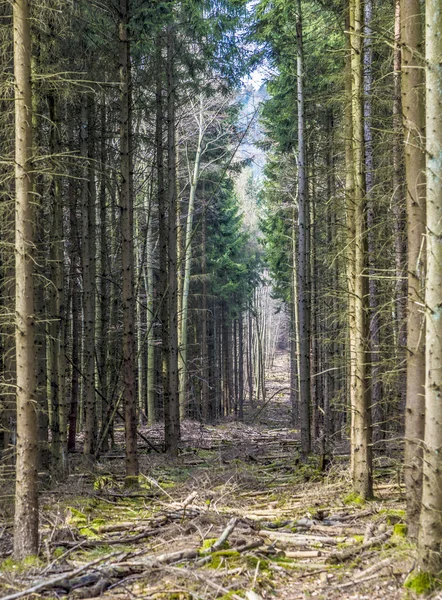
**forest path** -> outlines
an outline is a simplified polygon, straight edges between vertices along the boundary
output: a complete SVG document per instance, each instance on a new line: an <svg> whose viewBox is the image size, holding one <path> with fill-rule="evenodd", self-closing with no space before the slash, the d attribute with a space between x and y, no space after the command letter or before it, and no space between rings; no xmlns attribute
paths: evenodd
<svg viewBox="0 0 442 600"><path fill-rule="evenodd" d="M64 485L42 494L41 544L43 558L30 569L6 559L0 567L0 598L34 587L39 580L45 582L31 598L54 597L128 599L132 598L203 599L216 598L257 600L261 598L400 599L403 595L402 583L412 563L412 549L403 536L404 498L394 470L384 470L382 478L376 480L376 500L364 505L353 502L345 467L339 462L332 464L327 473L319 473L314 457L306 466L299 463L296 433L289 429L245 425L232 422L210 428L190 421L183 424L184 449L178 460L172 462L166 456L147 452L141 454L141 481L139 489L125 490L123 478L124 463L121 451L105 456L93 472L85 471L79 462Z"/></svg>

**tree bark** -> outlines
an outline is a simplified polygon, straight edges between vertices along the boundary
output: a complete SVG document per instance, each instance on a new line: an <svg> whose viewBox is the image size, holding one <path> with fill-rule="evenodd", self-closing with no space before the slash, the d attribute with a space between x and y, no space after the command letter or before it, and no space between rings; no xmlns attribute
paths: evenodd
<svg viewBox="0 0 442 600"><path fill-rule="evenodd" d="M368 342L366 249L365 206L364 139L362 103L363 84L362 71L362 7L361 0L350 0L350 26L352 95L352 143L354 178L354 256L354 327L354 356L355 364L354 391L352 411L353 420L352 445L353 486L356 494L365 499L373 496L372 479L370 398L367 369L369 363Z"/></svg>
<svg viewBox="0 0 442 600"><path fill-rule="evenodd" d="M425 394L425 363L424 318L422 308L424 293L425 261L425 224L426 220L425 191L425 161L424 136L425 124L424 101L424 74L422 58L423 48L423 35L420 0L401 0L402 91L402 108L404 120L406 200L407 207L408 269L406 397L404 476L407 493L407 517L409 528L409 534L412 539L417 537L422 491L422 442L424 438Z"/></svg>
<svg viewBox="0 0 442 600"><path fill-rule="evenodd" d="M180 388L179 393L180 415L180 419L184 419L186 415L186 395L187 373L187 361L188 347L187 340L188 328L189 294L192 256L193 221L194 217L196 193L199 179L200 167L202 151L202 145L204 133L203 114L203 98L201 95L198 120L198 139L194 166L191 179L186 227L184 257L184 273L182 293L181 312L181 349L179 362L180 368Z"/></svg>
<svg viewBox="0 0 442 600"><path fill-rule="evenodd" d="M32 165L32 114L30 0L16 0L13 5L14 88L15 94L15 264L16 285L15 302L16 321L15 328L17 379L16 384L17 424L15 509L14 518L14 556L17 561L38 552L38 485L37 478L38 456L38 439L36 397L33 265L32 254L34 246L33 230Z"/></svg>
<svg viewBox="0 0 442 600"><path fill-rule="evenodd" d="M129 0L120 0L120 21L119 25L120 61L121 119L120 126L121 190L120 205L121 211L122 255L122 301L123 323L123 393L125 424L126 462L126 478L137 477L139 473L137 444L136 391L136 383L135 379L136 369L135 309L134 266L133 190L131 183L132 170L131 165L131 137L132 133L131 112L131 73L129 31Z"/></svg>
<svg viewBox="0 0 442 600"><path fill-rule="evenodd" d="M441 63L442 47L442 12L439 0L427 0L425 21L426 97L426 162L427 184L426 190L427 222L426 233L427 247L425 300L426 330L425 431L424 444L422 500L418 541L418 558L420 569L437 577L442 569L441 541L442 537L442 492L440 475L442 466L441 448L442 444L442 404L441 400L442 380L442 304L441 300L442 278L442 120L442 67Z"/></svg>
<svg viewBox="0 0 442 600"><path fill-rule="evenodd" d="M168 207L169 211L168 226L168 290L169 296L168 313L169 360L168 371L169 387L168 404L165 408L165 442L166 450L173 456L178 456L178 445L180 434L179 394L179 383L178 360L179 349L178 344L178 296L177 263L177 224L176 147L175 131L176 127L175 116L175 34L173 25L169 25L167 32L167 81L168 103L167 117L168 135Z"/></svg>
<svg viewBox="0 0 442 600"><path fill-rule="evenodd" d="M298 11L296 27L297 35L297 95L298 117L298 301L299 361L299 409L301 436L301 450L304 458L311 452L310 417L311 392L310 369L310 345L311 341L310 320L310 302L308 284L309 277L308 234L308 205L306 173L304 105L302 24L301 0L297 0Z"/></svg>

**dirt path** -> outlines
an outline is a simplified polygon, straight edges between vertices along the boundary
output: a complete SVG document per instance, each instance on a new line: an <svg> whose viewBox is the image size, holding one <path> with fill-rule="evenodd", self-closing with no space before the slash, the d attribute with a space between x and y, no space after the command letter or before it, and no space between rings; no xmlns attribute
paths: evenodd
<svg viewBox="0 0 442 600"><path fill-rule="evenodd" d="M268 429L231 423L217 427L204 427L188 421L183 427L183 455L173 464L167 464L164 455L142 454L141 469L143 475L140 489L126 491L122 481L123 461L119 454L109 455L94 474L88 473L78 467L64 486L44 495L42 503L42 545L44 558L30 569L6 559L0 568L0 598L31 587L37 582L56 577L65 579L39 591L43 597L58 598L70 593L71 597L90 598L101 594L105 598L250 598L337 598L398 599L403 597L403 582L412 565L412 549L403 536L404 501L395 477L377 480L376 501L362 506L351 501L345 468L337 463L325 474L319 473L313 460L309 465L298 464L296 433L288 429ZM232 530L224 543L216 544L230 522ZM154 440L156 430L149 433Z"/></svg>

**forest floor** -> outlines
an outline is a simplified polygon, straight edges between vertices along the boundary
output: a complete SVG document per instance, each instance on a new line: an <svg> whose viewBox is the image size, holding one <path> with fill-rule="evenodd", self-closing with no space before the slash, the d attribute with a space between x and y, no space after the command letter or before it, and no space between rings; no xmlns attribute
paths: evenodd
<svg viewBox="0 0 442 600"><path fill-rule="evenodd" d="M139 489L124 488L124 458L121 450L109 453L91 470L85 470L80 456L72 461L70 474L65 482L41 492L41 557L19 564L9 557L12 545L12 530L7 504L0 505L4 517L0 532L0 598L70 598L147 599L305 599L309 598L390 600L415 596L403 587L407 575L413 568L414 547L405 539L404 495L395 462L386 458L376 471L375 501L360 504L351 494L345 455L336 455L326 472L319 472L317 458L304 465L299 462L297 432L281 425L288 420L287 394L280 393L258 419L265 424L242 424L231 422L212 427L189 421L183 423L181 456L172 463L166 456L141 449ZM284 387L282 362L273 371L268 393ZM161 436L160 426L142 431L155 444Z"/></svg>

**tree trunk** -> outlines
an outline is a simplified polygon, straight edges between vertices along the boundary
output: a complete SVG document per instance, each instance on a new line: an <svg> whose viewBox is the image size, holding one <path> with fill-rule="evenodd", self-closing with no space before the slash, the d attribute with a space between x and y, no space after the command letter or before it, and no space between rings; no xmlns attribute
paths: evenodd
<svg viewBox="0 0 442 600"><path fill-rule="evenodd" d="M238 323L238 392L238 419L243 422L244 416L244 332L243 313L241 309L239 316Z"/></svg>
<svg viewBox="0 0 442 600"><path fill-rule="evenodd" d="M106 128L106 100L103 95L101 110L101 136L100 161L101 165L99 205L100 217L100 254L99 307L100 315L97 334L98 342L97 352L98 380L99 391L102 402L101 415L102 429L106 420L106 416L108 412L109 398L107 361L108 357L109 320L110 304L109 265L109 253L107 215L106 180L107 175ZM108 449L108 438L106 435L101 445L104 452Z"/></svg>
<svg viewBox="0 0 442 600"><path fill-rule="evenodd" d="M363 69L363 90L364 94L363 109L364 142L365 160L365 186L367 209L367 232L369 288L369 342L371 358L371 400L372 410L375 426L375 438L379 440L386 436L383 427L382 384L380 368L380 329L379 298L378 282L376 280L376 242L375 235L376 223L375 218L376 210L373 190L375 182L375 170L373 150L372 119L373 69L372 31L373 7L373 0L365 0L364 5Z"/></svg>
<svg viewBox="0 0 442 600"><path fill-rule="evenodd" d="M180 413L180 419L184 419L186 415L186 395L187 373L187 362L188 346L187 342L188 326L189 295L192 253L193 223L195 207L196 191L198 186L204 129L203 118L203 97L200 95L200 107L198 121L198 139L194 167L190 183L190 188L188 208L186 228L184 258L184 274L181 307L181 348L179 364L180 364L180 389L179 393Z"/></svg>
<svg viewBox="0 0 442 600"><path fill-rule="evenodd" d="M29 555L38 554L38 485L37 478L38 456L38 432L37 425L34 323L34 297L32 252L34 243L33 230L32 165L32 112L30 7L29 0L16 0L13 5L14 76L15 100L15 267L16 282L15 309L16 318L15 325L17 383L16 392L17 415L16 476L14 527L14 558L19 561Z"/></svg>
<svg viewBox="0 0 442 600"><path fill-rule="evenodd" d="M417 538L419 517L421 506L422 482L422 442L424 438L425 393L425 363L424 318L422 308L424 301L425 251L425 226L426 218L425 195L425 151L423 143L425 123L424 102L424 71L422 63L419 59L423 52L423 35L420 0L401 0L402 86L402 108L404 119L406 192L407 198L408 279L407 322L407 365L404 476L407 493L407 517L409 528L409 534L412 539Z"/></svg>
<svg viewBox="0 0 442 600"><path fill-rule="evenodd" d="M126 478L137 477L139 472L137 446L136 389L135 372L136 374L135 311L134 262L133 192L131 182L131 137L132 133L131 112L131 73L129 35L129 0L120 0L120 21L119 25L120 57L121 120L120 126L121 190L120 204L121 208L122 258L122 301L123 323L123 393L125 424L126 469Z"/></svg>
<svg viewBox="0 0 442 600"><path fill-rule="evenodd" d="M166 450L173 456L178 456L178 445L180 434L178 352L178 291L177 268L177 223L176 150L175 130L176 126L175 117L175 39L174 27L170 25L167 31L167 80L168 102L167 120L168 130L168 198L169 202L168 237L168 282L169 302L168 306L169 342L169 385L168 404L165 408L165 442Z"/></svg>
<svg viewBox="0 0 442 600"><path fill-rule="evenodd" d="M353 484L355 493L364 499L372 497L372 467L371 444L370 400L367 368L369 363L368 340L366 257L365 206L364 139L362 104L363 81L362 74L362 9L361 0L350 0L350 30L351 52L352 94L352 134L354 178L354 223L355 243L354 258L354 329L355 351L354 404L352 408L353 424L352 450Z"/></svg>
<svg viewBox="0 0 442 600"><path fill-rule="evenodd" d="M298 323L300 356L299 357L299 407L301 438L301 451L304 458L311 452L310 417L311 391L310 370L310 308L308 284L309 276L308 271L309 267L308 246L308 203L306 177L304 104L303 69L302 17L301 8L301 0L298 0L298 16L296 25L297 37L297 95L298 117L298 226L299 230L298 237Z"/></svg>
<svg viewBox="0 0 442 600"><path fill-rule="evenodd" d="M80 152L84 162L82 188L82 265L83 291L83 388L85 421L84 426L84 445L83 450L86 461L92 460L94 451L95 429L95 358L94 354L95 328L94 278L92 272L93 260L91 253L93 246L91 239L94 235L91 220L91 203L89 178L88 153L88 136L92 134L91 115L86 106L87 99L84 99L81 110L81 147Z"/></svg>
<svg viewBox="0 0 442 600"><path fill-rule="evenodd" d="M427 248L425 301L426 311L426 336L425 425L422 498L418 544L418 559L421 570L437 577L442 569L441 541L442 537L442 498L441 477L442 459L440 450L442 446L442 410L441 393L442 371L442 305L441 300L442 278L442 162L442 97L441 74L442 38L440 34L442 27L442 14L439 0L427 0L425 21L426 97L426 162L427 184L426 190L427 222L426 232Z"/></svg>

